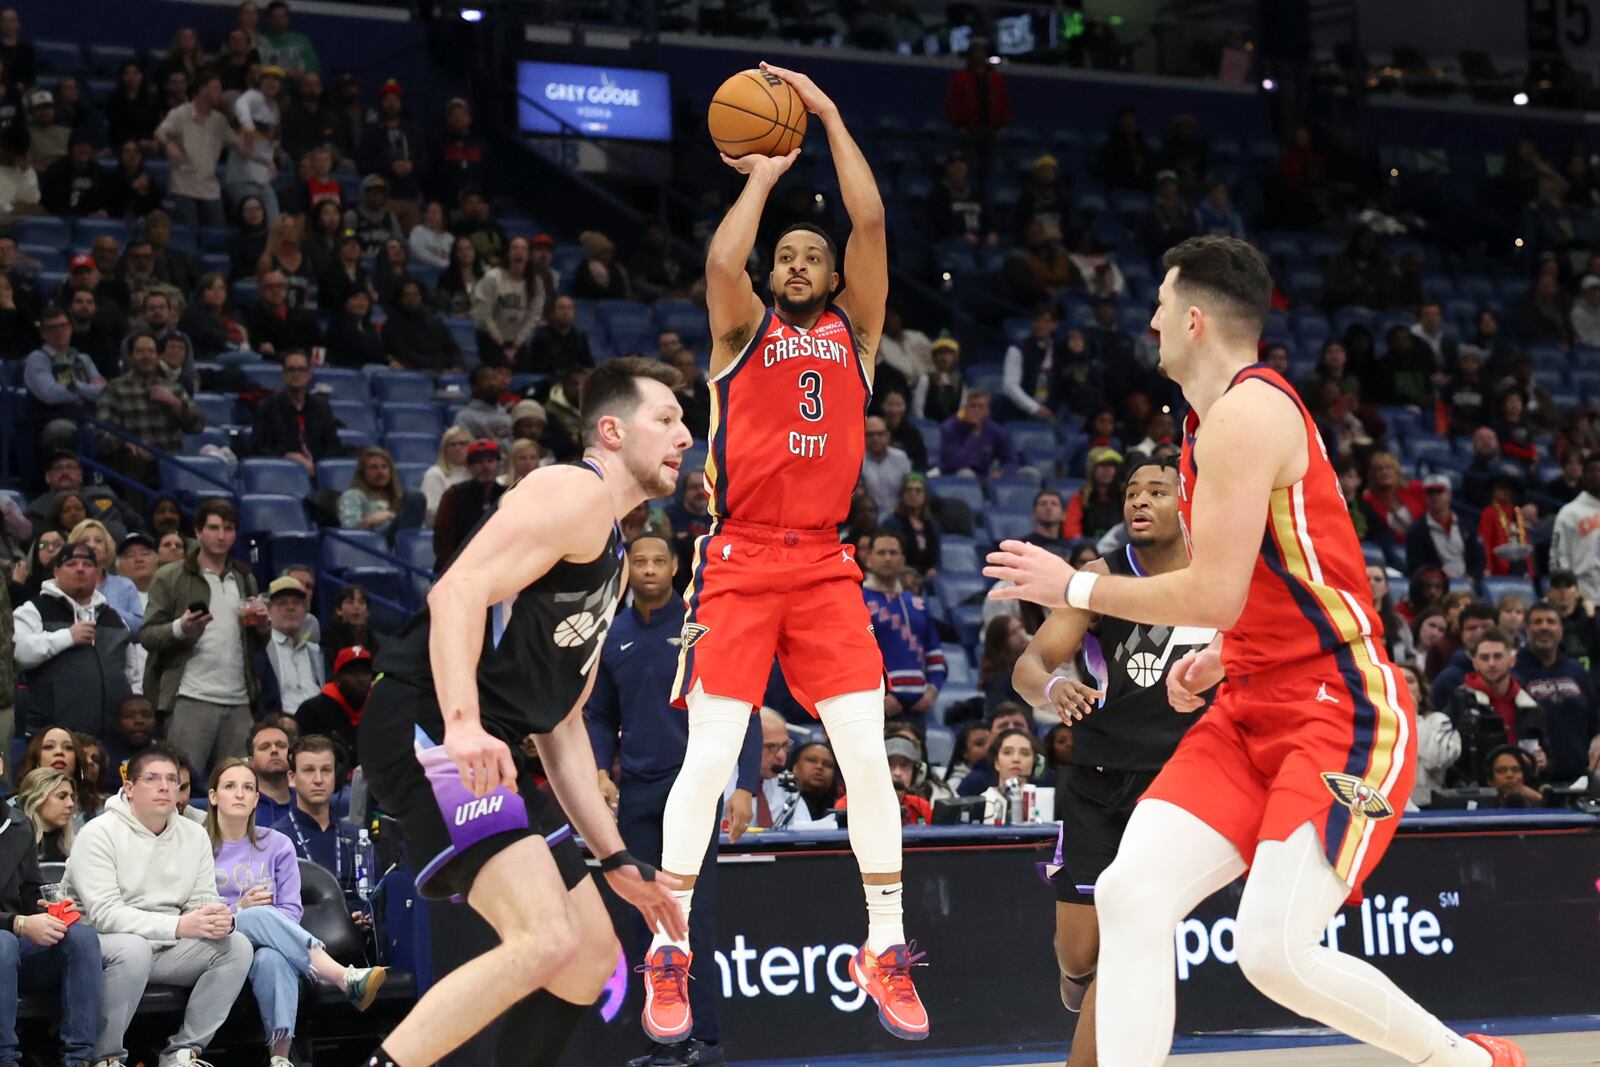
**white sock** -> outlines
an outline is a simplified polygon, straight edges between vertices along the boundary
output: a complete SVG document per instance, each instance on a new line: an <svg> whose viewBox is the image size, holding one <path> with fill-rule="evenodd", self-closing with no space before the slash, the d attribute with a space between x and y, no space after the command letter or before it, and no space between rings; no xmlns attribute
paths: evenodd
<svg viewBox="0 0 1600 1067"><path fill-rule="evenodd" d="M905 944L906 940L903 927L903 883L896 882L891 884L864 884L868 918L867 948L875 955L881 954L893 946Z"/></svg>
<svg viewBox="0 0 1600 1067"><path fill-rule="evenodd" d="M687 953L691 949L687 937L680 941L670 937L658 925L649 949L651 954L663 946L673 945ZM671 890L672 895L682 909L686 932L690 915L694 890L691 888Z"/></svg>
<svg viewBox="0 0 1600 1067"><path fill-rule="evenodd" d="M1438 1035L1429 1051L1427 1058L1421 1061L1419 1067L1492 1067L1493 1056L1480 1046L1463 1038L1441 1025L1438 1029Z"/></svg>

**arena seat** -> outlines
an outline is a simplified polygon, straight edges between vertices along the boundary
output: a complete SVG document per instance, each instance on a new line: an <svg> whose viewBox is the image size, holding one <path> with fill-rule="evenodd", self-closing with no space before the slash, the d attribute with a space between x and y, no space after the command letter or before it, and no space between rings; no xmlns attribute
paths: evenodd
<svg viewBox="0 0 1600 1067"><path fill-rule="evenodd" d="M276 494L245 494L238 499L239 529L244 533L307 533L313 531L305 513L301 498L293 496Z"/></svg>
<svg viewBox="0 0 1600 1067"><path fill-rule="evenodd" d="M267 458L247 458L240 464L239 473L243 490L247 494L280 494L302 499L312 491L311 481L304 467L294 460Z"/></svg>

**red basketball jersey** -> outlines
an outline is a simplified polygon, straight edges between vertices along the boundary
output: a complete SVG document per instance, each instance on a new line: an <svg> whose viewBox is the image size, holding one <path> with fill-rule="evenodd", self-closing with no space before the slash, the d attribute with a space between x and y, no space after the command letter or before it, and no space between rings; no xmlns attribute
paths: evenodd
<svg viewBox="0 0 1600 1067"><path fill-rule="evenodd" d="M871 391L866 369L860 361L849 319L831 304L809 331L790 325L768 308L754 336L738 358L711 381L710 451L705 469L712 514L719 518L798 530L830 529L845 521L864 458L864 415Z"/></svg>
<svg viewBox="0 0 1600 1067"><path fill-rule="evenodd" d="M1316 426L1294 389L1277 373L1259 363L1239 371L1228 388L1253 377L1284 391L1301 413L1307 439L1308 465L1304 476L1291 486L1272 490L1267 521L1244 610L1223 641L1223 661L1230 678L1313 658L1369 637L1381 653L1382 625L1371 598L1365 560L1333 467ZM1186 418L1180 470L1180 506L1187 538L1194 489L1200 476L1193 457L1199 422L1192 409ZM1203 476L1227 478L1227 469L1205 471Z"/></svg>

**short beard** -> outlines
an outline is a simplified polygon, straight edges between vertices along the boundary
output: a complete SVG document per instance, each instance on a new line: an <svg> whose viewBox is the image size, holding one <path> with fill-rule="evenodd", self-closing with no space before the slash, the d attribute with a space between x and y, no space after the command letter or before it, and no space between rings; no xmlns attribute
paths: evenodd
<svg viewBox="0 0 1600 1067"><path fill-rule="evenodd" d="M787 297L785 290L781 289L775 297L775 304L779 311L792 318L803 318L819 313L825 308L828 298L827 294L823 293L802 302Z"/></svg>
<svg viewBox="0 0 1600 1067"><path fill-rule="evenodd" d="M658 463L653 463L642 460L627 459L624 463L629 474L644 492L647 499L657 499L672 495L676 488L677 480L664 475L662 466Z"/></svg>

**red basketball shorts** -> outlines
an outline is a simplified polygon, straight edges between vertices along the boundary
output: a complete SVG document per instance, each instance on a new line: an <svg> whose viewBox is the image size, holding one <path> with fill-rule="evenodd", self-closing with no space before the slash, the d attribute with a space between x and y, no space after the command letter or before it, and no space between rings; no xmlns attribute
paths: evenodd
<svg viewBox="0 0 1600 1067"><path fill-rule="evenodd" d="M680 708L697 684L706 694L761 705L775 655L794 697L815 716L816 702L847 693L876 689L883 681L882 660L861 592L862 573L854 559L854 547L840 544L835 530L792 530L727 520L697 541L673 701Z"/></svg>
<svg viewBox="0 0 1600 1067"><path fill-rule="evenodd" d="M1144 796L1183 807L1230 840L1249 864L1259 841L1286 839L1304 822L1316 827L1332 869L1351 887L1351 901L1359 901L1361 885L1380 860L1394 834L1414 783L1416 752L1414 707L1405 684L1378 646L1368 640L1347 645L1326 656L1227 681L1210 711L1189 731Z"/></svg>

